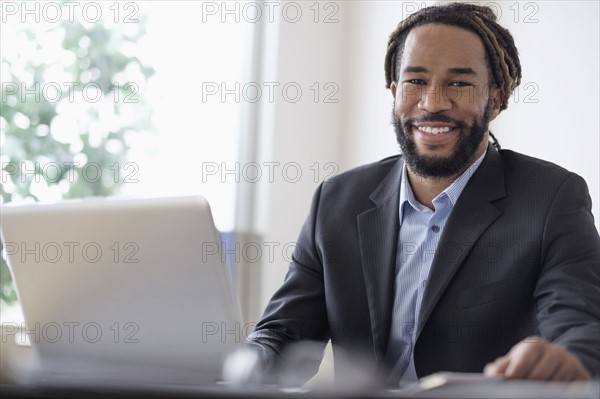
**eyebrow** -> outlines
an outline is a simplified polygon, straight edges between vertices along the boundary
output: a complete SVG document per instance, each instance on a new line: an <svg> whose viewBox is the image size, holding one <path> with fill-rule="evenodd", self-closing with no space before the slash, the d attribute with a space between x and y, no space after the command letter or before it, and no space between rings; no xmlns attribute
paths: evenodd
<svg viewBox="0 0 600 399"><path fill-rule="evenodd" d="M462 75L469 75L477 77L479 76L477 72L471 68L467 67L459 68L461 67L457 68L449 68L448 71L449 72L453 74Z"/></svg>
<svg viewBox="0 0 600 399"><path fill-rule="evenodd" d="M456 67L452 68L448 68L447 72L457 75L469 75L479 77L478 73L470 67ZM408 66L402 71L405 73L424 73L429 71L426 68L419 66Z"/></svg>

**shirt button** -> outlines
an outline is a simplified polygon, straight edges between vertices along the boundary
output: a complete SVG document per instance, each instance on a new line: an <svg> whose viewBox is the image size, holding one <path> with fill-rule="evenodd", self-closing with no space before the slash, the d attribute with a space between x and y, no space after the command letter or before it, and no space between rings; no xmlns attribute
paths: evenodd
<svg viewBox="0 0 600 399"><path fill-rule="evenodd" d="M435 233L439 232L440 230L439 226L435 225L431 227L431 230Z"/></svg>

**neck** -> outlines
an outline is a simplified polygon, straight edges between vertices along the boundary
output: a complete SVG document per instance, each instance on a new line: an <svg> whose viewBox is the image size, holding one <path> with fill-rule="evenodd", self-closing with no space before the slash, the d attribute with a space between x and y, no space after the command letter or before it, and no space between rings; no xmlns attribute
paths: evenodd
<svg viewBox="0 0 600 399"><path fill-rule="evenodd" d="M421 176L414 173L411 168L407 164L407 174L409 182L416 199L422 204L433 210L434 208L432 201L436 197L449 186L469 167L484 153L487 147L487 139L483 145L479 148L468 163L458 172L452 176L444 177L426 176L428 177Z"/></svg>
<svg viewBox="0 0 600 399"><path fill-rule="evenodd" d="M441 178L435 177L425 177L414 174L411 169L407 166L407 174L409 182L416 199L422 204L433 210L434 208L432 201L436 197L448 187L458 176L446 177Z"/></svg>

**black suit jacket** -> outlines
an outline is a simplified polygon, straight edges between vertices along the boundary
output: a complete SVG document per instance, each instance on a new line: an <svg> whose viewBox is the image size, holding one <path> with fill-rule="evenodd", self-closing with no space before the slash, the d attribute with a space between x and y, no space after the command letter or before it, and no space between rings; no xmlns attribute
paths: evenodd
<svg viewBox="0 0 600 399"><path fill-rule="evenodd" d="M553 164L506 150L498 151L490 146L482 163L473 175L453 208L437 247L421 306L414 355L418 377L439 371L481 372L485 364L507 353L519 340L538 333L547 340L562 345L575 354L592 374L600 375L600 238L594 225L587 185L581 177ZM399 187L401 183L402 157L396 156L346 172L325 182L316 191L309 215L301 231L285 282L274 295L249 342L258 345L271 366L276 366L286 345L301 340L332 341L335 357L337 348L362 352L379 367L387 368L386 355L394 297L396 252L399 228Z"/></svg>

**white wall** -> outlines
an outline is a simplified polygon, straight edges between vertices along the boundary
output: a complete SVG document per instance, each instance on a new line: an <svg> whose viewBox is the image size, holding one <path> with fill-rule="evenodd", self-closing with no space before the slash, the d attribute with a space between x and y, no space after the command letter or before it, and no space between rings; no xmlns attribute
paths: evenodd
<svg viewBox="0 0 600 399"><path fill-rule="evenodd" d="M258 191L259 201L254 210L255 218L251 227L269 244L264 246L259 307L252 312L257 318L276 288L282 283L294 245L303 222L308 212L313 192L317 186L332 169L325 164L334 161L337 168L342 152L343 133L341 126L343 104L340 93L334 94L329 100L338 102L325 102L325 95L332 94L341 85L340 74L343 69L343 31L341 24L320 22L331 12L335 11L339 18L343 10L319 10L318 23L314 23L315 11L309 8L313 3L301 2L302 18L296 23L287 22L279 13L272 23L264 23L265 35L262 43L263 65L259 79L263 82L274 82L278 83L275 101L261 104L258 131L261 143L254 161L262 165L273 163L273 179L260 179ZM301 87L302 95L295 103L291 98L295 96L292 86ZM290 85L289 100L284 99L281 90L286 85ZM274 248L272 257L267 255L269 248ZM319 99L315 102L318 87Z"/></svg>
<svg viewBox="0 0 600 399"><path fill-rule="evenodd" d="M317 183L308 167L315 162L322 164L333 161L343 170L398 153L390 118L392 98L385 85L383 64L388 37L399 21L424 2L370 1L335 2L340 8L334 15L340 22L330 24L314 23L310 3L301 2L304 14L300 23L292 24L281 21L267 25L264 75L283 83L291 81L300 82L304 88L314 82L334 82L339 86L338 105L301 101L295 104L277 100L263 109L259 128L264 140L260 159L281 162L296 162L302 165L304 176L299 182L291 184L281 179L262 185L256 225L267 241L286 243L295 241L308 210L312 195ZM520 52L523 71L523 86L519 90L519 100L513 99L508 107L491 126L503 147L552 161L583 176L588 183L594 204L593 210L598 227L600 218L599 71L598 58L599 52L598 3L581 1L511 2L480 2L493 6L502 13L500 20L512 33ZM276 251L274 261L263 265L260 311L281 282L288 267L284 255ZM334 10L321 10L320 19ZM305 95L313 95L308 89Z"/></svg>

